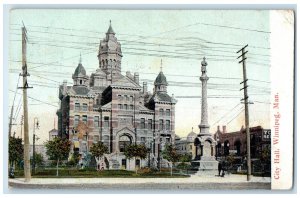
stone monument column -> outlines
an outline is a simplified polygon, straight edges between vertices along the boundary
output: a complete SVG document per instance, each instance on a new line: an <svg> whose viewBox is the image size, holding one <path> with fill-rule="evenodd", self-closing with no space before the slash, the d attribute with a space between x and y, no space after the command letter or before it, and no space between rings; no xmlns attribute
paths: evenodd
<svg viewBox="0 0 300 198"><path fill-rule="evenodd" d="M209 79L207 75L207 69L206 71L207 62L205 61L205 57L204 57L202 62L201 63L201 70L202 74L200 78L200 79L202 83L202 93L201 114L201 121L199 125L200 132L197 136L197 142L200 142L199 147L202 151L200 154L200 159L199 161L195 161L199 166L199 170L196 175L202 175L205 171L205 174L211 175L215 176L215 171L218 167L218 163L215 159L215 148L216 142L213 137L211 133L210 135L209 129L210 127L208 123L208 114L207 93L207 82Z"/></svg>
<svg viewBox="0 0 300 198"><path fill-rule="evenodd" d="M201 117L201 122L199 126L200 132L200 134L209 134L209 127L210 127L208 123L208 112L207 95L207 82L209 79L209 78L206 73L208 71L206 70L207 62L205 61L205 57L204 57L202 62L201 63L201 70L202 74L200 78L200 79L202 83L202 94Z"/></svg>

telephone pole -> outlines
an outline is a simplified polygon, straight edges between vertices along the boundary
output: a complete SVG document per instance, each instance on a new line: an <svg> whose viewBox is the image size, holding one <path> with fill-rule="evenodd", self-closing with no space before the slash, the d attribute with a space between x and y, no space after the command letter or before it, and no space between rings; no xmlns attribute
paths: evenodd
<svg viewBox="0 0 300 198"><path fill-rule="evenodd" d="M11 136L11 131L12 127L13 123L12 125L13 114L14 108L14 103L11 108L11 111L9 125L9 139Z"/></svg>
<svg viewBox="0 0 300 198"><path fill-rule="evenodd" d="M23 142L23 136L22 132L23 128L23 120L24 118L22 114L21 119L21 124L20 122L21 128L21 138Z"/></svg>
<svg viewBox="0 0 300 198"><path fill-rule="evenodd" d="M239 91L244 90L244 98L241 100L244 100L245 110L245 121L246 131L247 149L247 181L250 181L251 177L251 162L250 143L250 137L249 122L249 118L248 103L249 105L248 98L248 93L247 89L248 87L247 83L248 79L247 80L246 65L246 59L247 59L245 55L248 51L245 51L245 48L248 47L248 44L246 45L238 51L237 52L237 53L242 52L242 53L237 59L241 58L242 56L242 60L238 62L243 64L243 81L239 84L243 84L243 88L239 89L241 90Z"/></svg>
<svg viewBox="0 0 300 198"><path fill-rule="evenodd" d="M28 118L28 113L27 94L27 89L29 88L33 88L28 86L27 77L29 74L27 71L27 61L26 57L27 41L27 34L26 36L27 31L24 24L23 23L22 32L22 73L19 75L23 77L23 86L18 88L23 89L23 102L24 130L24 170L25 182L29 182L31 178L30 163L30 146L29 137Z"/></svg>
<svg viewBox="0 0 300 198"><path fill-rule="evenodd" d="M33 150L32 165L32 174L35 174L35 142L36 138L35 129L39 129L39 122L37 117L34 118L33 134Z"/></svg>
<svg viewBox="0 0 300 198"><path fill-rule="evenodd" d="M14 96L13 103L11 109L10 119L9 124L9 137L11 137L12 124L13 125L17 125L12 123L13 118L14 104L17 92L19 82L20 76L18 79L17 87L16 85L16 90Z"/></svg>

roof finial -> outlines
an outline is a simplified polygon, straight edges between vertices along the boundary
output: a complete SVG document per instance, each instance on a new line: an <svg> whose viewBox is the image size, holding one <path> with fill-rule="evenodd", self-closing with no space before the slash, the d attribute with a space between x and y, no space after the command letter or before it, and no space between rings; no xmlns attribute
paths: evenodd
<svg viewBox="0 0 300 198"><path fill-rule="evenodd" d="M162 58L161 61L160 72L162 72Z"/></svg>
<svg viewBox="0 0 300 198"><path fill-rule="evenodd" d="M107 33L108 34L115 34L115 33L112 28L111 24L111 20L108 21L110 22L109 27Z"/></svg>
<svg viewBox="0 0 300 198"><path fill-rule="evenodd" d="M192 128L192 133L193 131L193 126Z"/></svg>
<svg viewBox="0 0 300 198"><path fill-rule="evenodd" d="M80 57L79 62L81 65L82 61L81 53L80 51Z"/></svg>

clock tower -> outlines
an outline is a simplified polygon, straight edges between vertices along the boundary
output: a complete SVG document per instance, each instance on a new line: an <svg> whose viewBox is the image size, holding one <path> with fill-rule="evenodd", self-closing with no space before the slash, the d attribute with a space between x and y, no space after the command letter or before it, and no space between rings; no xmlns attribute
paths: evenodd
<svg viewBox="0 0 300 198"><path fill-rule="evenodd" d="M115 33L113 29L110 20L110 24L107 32L106 33L106 37L102 40L100 42L99 49L98 53L99 67L107 76L107 79L113 81L113 79L117 79L120 76L121 72L121 61L122 57L121 44L120 44L115 36Z"/></svg>

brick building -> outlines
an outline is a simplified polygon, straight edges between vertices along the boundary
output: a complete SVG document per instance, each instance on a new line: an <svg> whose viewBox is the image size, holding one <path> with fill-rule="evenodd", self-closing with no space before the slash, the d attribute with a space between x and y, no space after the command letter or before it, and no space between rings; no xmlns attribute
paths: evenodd
<svg viewBox="0 0 300 198"><path fill-rule="evenodd" d="M235 156L239 156L241 157L246 155L247 151L246 132L245 128L242 127L241 130L234 132L227 132L226 130L226 126L223 126L222 131L221 131L219 125L216 132L214 135L215 140L217 141L216 152L217 157L226 156L230 154L231 153L235 155ZM257 127L250 127L250 134L251 158L259 158L264 148L271 148L271 130L269 129L264 129L260 126L255 126Z"/></svg>
<svg viewBox="0 0 300 198"><path fill-rule="evenodd" d="M92 144L101 141L109 148L109 159L110 167L117 169L122 168L129 169L133 169L135 165L142 166L146 166L148 160L159 161L160 157L160 151L166 143L174 143L175 139L175 134L174 130L175 122L175 108L176 100L167 93L167 88L168 84L165 76L161 70L154 82L154 89L153 93L148 92L146 81L140 87L139 74L135 72L133 75L128 71L125 75L121 74L121 62L123 55L121 49L121 45L118 41L110 23L109 28L104 39L100 41L98 56L99 68L89 76L80 60L72 76L73 82L73 86L67 86L66 80L59 88L60 109L57 111L58 119L58 129L60 137L68 137L72 142L72 151L76 150L82 153L87 153ZM138 144L144 144L151 149L151 159L134 162L126 159L123 153L126 145L135 143Z"/></svg>

